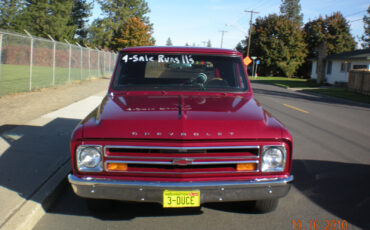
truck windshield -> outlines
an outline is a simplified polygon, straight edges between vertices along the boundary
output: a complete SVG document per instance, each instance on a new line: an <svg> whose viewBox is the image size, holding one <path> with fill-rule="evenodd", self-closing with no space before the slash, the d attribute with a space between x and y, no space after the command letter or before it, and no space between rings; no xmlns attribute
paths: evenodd
<svg viewBox="0 0 370 230"><path fill-rule="evenodd" d="M131 54L122 53L119 58L120 59L114 76L113 87L116 90L157 90L180 91L246 91L247 87L246 78L240 57L224 56L219 56L184 54Z"/></svg>

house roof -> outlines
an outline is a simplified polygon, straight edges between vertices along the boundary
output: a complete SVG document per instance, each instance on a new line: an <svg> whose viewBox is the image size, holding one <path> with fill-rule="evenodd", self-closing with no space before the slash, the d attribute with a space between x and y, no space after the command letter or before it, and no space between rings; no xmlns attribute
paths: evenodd
<svg viewBox="0 0 370 230"><path fill-rule="evenodd" d="M370 48L366 49L358 50L347 52L345 52L337 54L328 55L326 58L328 60L370 60Z"/></svg>

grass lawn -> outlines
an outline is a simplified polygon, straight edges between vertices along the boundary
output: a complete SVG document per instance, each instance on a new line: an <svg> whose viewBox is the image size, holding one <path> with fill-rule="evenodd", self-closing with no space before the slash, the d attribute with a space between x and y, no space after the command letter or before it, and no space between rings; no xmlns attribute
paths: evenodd
<svg viewBox="0 0 370 230"><path fill-rule="evenodd" d="M250 77L251 82L255 82L266 83L284 87L289 88L301 88L305 91L307 91L325 95L341 98L354 101L370 104L370 96L363 95L358 93L348 91L346 88L338 88L334 87L320 88L319 89L320 85L316 84L316 82L309 79L302 79L282 77L265 77L261 76L256 79L252 77Z"/></svg>
<svg viewBox="0 0 370 230"><path fill-rule="evenodd" d="M319 85L315 82L309 79L288 78L286 77L268 77L260 76L256 78L250 77L250 80L253 82L267 83L279 86L290 88L305 88L318 87Z"/></svg>
<svg viewBox="0 0 370 230"><path fill-rule="evenodd" d="M30 67L22 65L14 65L2 64L0 67L0 96L13 93L29 91L30 83ZM88 69L82 69L82 75L80 68L71 68L70 80L69 77L69 72L68 68L56 67L55 72L55 85L59 85L64 84L70 81L72 82L74 81L85 80L89 79L98 75L98 71L95 69L90 69L90 76ZM53 67L37 66L33 66L32 73L32 90L49 87L53 86Z"/></svg>

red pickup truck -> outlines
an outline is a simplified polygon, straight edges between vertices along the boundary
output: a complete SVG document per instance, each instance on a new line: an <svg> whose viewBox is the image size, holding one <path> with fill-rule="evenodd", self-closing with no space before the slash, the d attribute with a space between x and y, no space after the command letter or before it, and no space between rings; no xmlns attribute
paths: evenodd
<svg viewBox="0 0 370 230"><path fill-rule="evenodd" d="M89 208L95 209L107 204L107 200L113 200L161 203L164 208L197 207L208 202L255 201L255 210L262 212L274 211L278 203L278 199L288 193L293 177L290 173L292 165L292 137L284 126L264 110L254 98L242 56L239 52L224 49L177 47L137 47L123 49L119 54L108 92L101 104L82 121L73 132L71 143L71 150L73 171L68 178L76 194L87 199Z"/></svg>

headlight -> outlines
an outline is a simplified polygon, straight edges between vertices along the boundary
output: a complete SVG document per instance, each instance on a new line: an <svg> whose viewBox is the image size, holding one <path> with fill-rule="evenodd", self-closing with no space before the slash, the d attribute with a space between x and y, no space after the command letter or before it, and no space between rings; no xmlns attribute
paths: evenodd
<svg viewBox="0 0 370 230"><path fill-rule="evenodd" d="M101 146L94 146L82 145L77 148L77 162L78 170L84 172L101 172L102 170L102 150Z"/></svg>
<svg viewBox="0 0 370 230"><path fill-rule="evenodd" d="M262 172L280 172L284 171L285 167L286 157L286 150L284 146L263 146L262 160L261 169Z"/></svg>

